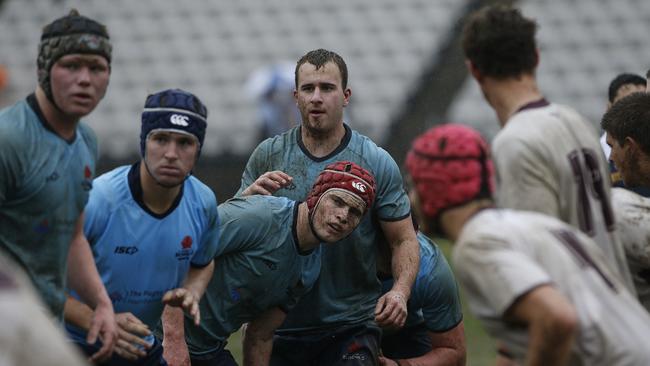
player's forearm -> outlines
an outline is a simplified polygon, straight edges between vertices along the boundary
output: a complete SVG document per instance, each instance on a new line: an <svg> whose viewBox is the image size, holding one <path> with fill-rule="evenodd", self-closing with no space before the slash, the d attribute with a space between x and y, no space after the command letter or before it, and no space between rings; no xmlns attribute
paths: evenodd
<svg viewBox="0 0 650 366"><path fill-rule="evenodd" d="M188 290L195 294L199 300L203 296L208 284L211 280L214 268L214 261L211 261L209 264L201 268L191 267L186 278L184 282L183 287Z"/></svg>
<svg viewBox="0 0 650 366"><path fill-rule="evenodd" d="M416 278L419 267L419 248L416 237L414 235L413 238L408 238L402 241L398 244L392 246L392 271L394 282L392 289L403 293L407 299L410 297L411 289Z"/></svg>
<svg viewBox="0 0 650 366"><path fill-rule="evenodd" d="M567 364L570 358L570 354L575 336L575 324L565 324L552 320L548 320L543 323L530 325L529 334L530 338L526 362L527 366L557 365L559 366Z"/></svg>
<svg viewBox="0 0 650 366"><path fill-rule="evenodd" d="M76 233L72 241L69 249L67 275L68 286L77 293L83 302L94 308L101 304L105 306L112 305L102 281L99 275L90 246L82 232L82 216L77 224Z"/></svg>
<svg viewBox="0 0 650 366"><path fill-rule="evenodd" d="M164 350L164 358L171 364L181 364L189 359L189 355L184 334L184 317L182 309L168 306L166 306L163 312L162 318Z"/></svg>
<svg viewBox="0 0 650 366"><path fill-rule="evenodd" d="M402 366L460 366L465 365L465 353L452 348L441 347L443 348L437 348L432 350L426 354L419 357L406 359L399 359L399 364Z"/></svg>
<svg viewBox="0 0 650 366"><path fill-rule="evenodd" d="M90 327L93 315L93 310L87 305L83 303L72 297L68 296L65 303L64 310L64 318L66 322L82 329L88 331Z"/></svg>
<svg viewBox="0 0 650 366"><path fill-rule="evenodd" d="M269 364L273 343L273 334L272 333L262 337L258 334L255 335L248 333L244 339L243 350L243 366L259 366L263 365L265 366Z"/></svg>

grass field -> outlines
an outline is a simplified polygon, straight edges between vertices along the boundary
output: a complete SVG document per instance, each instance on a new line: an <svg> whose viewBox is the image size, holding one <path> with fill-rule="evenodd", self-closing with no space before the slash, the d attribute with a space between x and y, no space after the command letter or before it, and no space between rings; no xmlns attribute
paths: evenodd
<svg viewBox="0 0 650 366"><path fill-rule="evenodd" d="M487 335L479 322L469 311L464 300L464 297L461 288L461 300L463 303L463 309L465 330L467 346L467 366L486 366L494 364L495 356L495 351L494 341ZM238 363L241 363L241 334L238 332L231 336L227 348L231 351ZM435 239L449 260L451 249L449 243L443 240Z"/></svg>

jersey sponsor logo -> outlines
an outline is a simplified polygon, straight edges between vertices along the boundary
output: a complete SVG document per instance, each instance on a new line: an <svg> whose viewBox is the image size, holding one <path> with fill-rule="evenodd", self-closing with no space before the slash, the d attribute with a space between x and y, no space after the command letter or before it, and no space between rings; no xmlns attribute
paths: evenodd
<svg viewBox="0 0 650 366"><path fill-rule="evenodd" d="M351 184L354 188L363 193L365 193L367 188L362 182L358 181L353 181Z"/></svg>
<svg viewBox="0 0 650 366"><path fill-rule="evenodd" d="M232 289L230 292L230 296L233 302L238 302L241 300L241 296L238 290L239 289Z"/></svg>
<svg viewBox="0 0 650 366"><path fill-rule="evenodd" d="M136 254L139 250L136 246L117 246L116 248L115 246L114 254L121 254L132 255Z"/></svg>
<svg viewBox="0 0 650 366"><path fill-rule="evenodd" d="M187 235L181 240L180 247L181 245L181 250L177 251L175 255L175 256L179 261L183 260L187 260L191 258L194 252L192 248L193 239L188 235Z"/></svg>
<svg viewBox="0 0 650 366"><path fill-rule="evenodd" d="M176 125L186 127L189 125L189 117L184 115L174 114L170 116L170 122L174 125Z"/></svg>

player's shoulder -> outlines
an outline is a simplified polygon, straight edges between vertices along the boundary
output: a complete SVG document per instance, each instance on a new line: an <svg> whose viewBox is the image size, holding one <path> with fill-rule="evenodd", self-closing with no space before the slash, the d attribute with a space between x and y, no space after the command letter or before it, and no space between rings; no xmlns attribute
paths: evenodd
<svg viewBox="0 0 650 366"><path fill-rule="evenodd" d="M36 114L32 111L27 102L23 100L5 108L0 111L0 146L4 147L15 146L20 146L28 143L29 137L35 135L28 130L33 128L38 120Z"/></svg>
<svg viewBox="0 0 650 366"><path fill-rule="evenodd" d="M132 166L125 165L113 169L100 175L93 180L93 186L90 194L93 199L100 199L106 201L116 202L130 197L130 193L127 175Z"/></svg>
<svg viewBox="0 0 650 366"><path fill-rule="evenodd" d="M94 150L97 149L98 140L96 135L93 129L89 125L82 121L80 121L77 127L77 132L86 144Z"/></svg>
<svg viewBox="0 0 650 366"><path fill-rule="evenodd" d="M285 209L292 205L293 201L285 197L280 197L265 195L252 195L248 196L236 196L231 198L220 204L218 207L220 215L224 215L235 214L240 217L255 218L271 217L279 210Z"/></svg>
<svg viewBox="0 0 650 366"><path fill-rule="evenodd" d="M296 126L288 130L281 134L266 138L266 139L259 143L255 150L259 152L259 151L263 151L269 153L283 152L288 148L286 147L297 145L298 141L297 136L300 127Z"/></svg>
<svg viewBox="0 0 650 366"><path fill-rule="evenodd" d="M215 194L213 190L207 185L197 178L192 175L184 182L184 194L191 196L191 198L200 202L204 205L217 205L217 199Z"/></svg>

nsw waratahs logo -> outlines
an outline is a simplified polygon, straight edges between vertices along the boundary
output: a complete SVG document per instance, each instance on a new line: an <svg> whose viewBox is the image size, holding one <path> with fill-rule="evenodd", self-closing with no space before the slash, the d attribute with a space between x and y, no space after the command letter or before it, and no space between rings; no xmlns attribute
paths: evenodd
<svg viewBox="0 0 650 366"><path fill-rule="evenodd" d="M367 188L366 185L359 181L353 181L351 184L354 188L362 193L365 193Z"/></svg>
<svg viewBox="0 0 650 366"><path fill-rule="evenodd" d="M182 249L180 251L176 252L175 256L179 261L182 260L188 260L192 255L194 251L193 247L192 249L193 240L191 236L187 235L182 240L180 244Z"/></svg>
<svg viewBox="0 0 650 366"><path fill-rule="evenodd" d="M89 166L87 164L84 168L84 179L81 184L82 188L86 191L88 191L92 189L92 172Z"/></svg>

